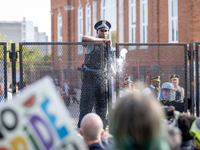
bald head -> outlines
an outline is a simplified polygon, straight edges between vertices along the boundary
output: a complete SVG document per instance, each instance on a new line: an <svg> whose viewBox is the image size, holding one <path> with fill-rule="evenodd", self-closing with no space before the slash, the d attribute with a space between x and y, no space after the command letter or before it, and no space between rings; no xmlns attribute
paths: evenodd
<svg viewBox="0 0 200 150"><path fill-rule="evenodd" d="M85 140L100 140L101 136L101 133L102 135L104 131L103 128L103 123L101 119L98 115L93 113L88 113L90 114L85 115L81 122L81 126L80 131L82 135Z"/></svg>

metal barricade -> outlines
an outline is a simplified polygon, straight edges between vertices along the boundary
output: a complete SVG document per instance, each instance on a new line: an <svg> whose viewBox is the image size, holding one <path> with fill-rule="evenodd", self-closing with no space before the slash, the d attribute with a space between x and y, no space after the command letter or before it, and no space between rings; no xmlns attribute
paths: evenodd
<svg viewBox="0 0 200 150"><path fill-rule="evenodd" d="M196 41L195 46L195 61L196 59L195 64L195 72L194 76L195 76L194 78L195 82L193 82L197 84L194 84L196 90L194 91L194 95L197 95L195 96L196 106L196 116L200 117L199 116L199 50L200 42L197 43Z"/></svg>
<svg viewBox="0 0 200 150"><path fill-rule="evenodd" d="M131 80L136 83L136 88L140 91L150 84L150 78L156 76L160 76L161 80L161 83L167 82L171 82L169 77L173 74L178 74L180 77L180 87L184 87L185 91L184 106L184 110L186 113L188 106L188 83L189 79L187 75L187 61L188 57L187 48L187 44L185 43L129 43L116 43L116 49L117 69L117 73L116 88L117 98L119 98L119 77L124 75L126 72L130 76ZM126 58L125 59L122 53L127 50ZM142 82L145 84L137 84Z"/></svg>
<svg viewBox="0 0 200 150"><path fill-rule="evenodd" d="M4 96L1 97L0 104L2 100L2 103L5 99L6 101L7 95L7 43L3 42L0 42L0 83L4 85L4 90L3 94L0 94Z"/></svg>
<svg viewBox="0 0 200 150"><path fill-rule="evenodd" d="M19 90L23 88L28 88L29 85L47 75L49 75L52 79L59 94L60 94L66 105L66 107L70 113L72 118L72 122L77 125L79 117L79 106L82 105L87 105L87 104L80 104L81 93L87 92L87 96L97 94L89 92L98 87L91 86L89 91L85 91L81 90L83 79L81 81L82 73L78 70L82 70L91 72L98 69L91 65L87 67L84 63L87 55L94 45L93 49L97 47L99 48L100 58L87 58L88 59L95 60L99 63L93 63L98 66L100 62L100 68L98 68L100 72L105 72L105 65L104 58L108 59L107 56L111 54L106 53L104 49L105 45L103 43L89 42L64 42L60 43L58 42L36 43L27 42L23 43L19 43L19 50L20 82L16 84L18 84ZM91 79L87 82L95 81L94 83L87 83L93 85L102 83L95 83L103 77L91 73L88 73L88 75ZM94 100L94 103L87 103L92 104L91 109L94 111L98 111L98 102ZM107 68L109 68L110 64L109 62ZM104 107L107 108L107 106Z"/></svg>

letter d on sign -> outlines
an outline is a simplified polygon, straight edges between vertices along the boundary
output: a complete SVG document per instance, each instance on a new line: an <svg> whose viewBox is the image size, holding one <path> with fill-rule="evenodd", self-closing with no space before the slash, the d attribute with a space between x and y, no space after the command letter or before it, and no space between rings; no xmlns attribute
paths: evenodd
<svg viewBox="0 0 200 150"><path fill-rule="evenodd" d="M49 150L53 145L53 138L52 133L49 127L46 123L46 122L43 121L39 116L33 115L30 119L30 121L34 129L39 137L43 144L46 149L47 150ZM44 129L46 129L46 133L48 133L49 137L48 135L49 139L47 140L44 139L44 135L41 134L44 132L41 132L37 125L38 123L39 125L39 123L44 126Z"/></svg>

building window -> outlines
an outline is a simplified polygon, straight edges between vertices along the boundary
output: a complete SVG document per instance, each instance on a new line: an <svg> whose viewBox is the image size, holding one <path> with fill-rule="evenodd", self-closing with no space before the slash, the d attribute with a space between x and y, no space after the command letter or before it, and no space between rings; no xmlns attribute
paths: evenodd
<svg viewBox="0 0 200 150"><path fill-rule="evenodd" d="M178 43L178 0L168 0L168 12L169 18L168 16L169 20L168 22L169 24L169 42L174 43Z"/></svg>
<svg viewBox="0 0 200 150"><path fill-rule="evenodd" d="M58 42L62 42L62 15L60 14L58 14L57 21L57 40ZM62 45L58 45L57 49L58 47L57 56L62 56Z"/></svg>
<svg viewBox="0 0 200 150"><path fill-rule="evenodd" d="M135 43L136 41L136 0L129 0L129 42L131 43Z"/></svg>
<svg viewBox="0 0 200 150"><path fill-rule="evenodd" d="M81 6L79 6L78 11L78 42L81 42L82 41L83 31L83 7Z"/></svg>
<svg viewBox="0 0 200 150"><path fill-rule="evenodd" d="M112 44L115 45L116 41L116 37L117 25L117 21L116 17L117 19L116 12L116 0L102 0L101 3L101 17L104 21L104 19L110 22L112 26L110 30L109 31L109 37L112 41Z"/></svg>
<svg viewBox="0 0 200 150"><path fill-rule="evenodd" d="M140 0L140 42L143 43L147 43L148 41L148 0Z"/></svg>
<svg viewBox="0 0 200 150"><path fill-rule="evenodd" d="M86 16L85 14L86 18L86 35L91 35L91 5L88 3L86 6L85 12L86 10Z"/></svg>

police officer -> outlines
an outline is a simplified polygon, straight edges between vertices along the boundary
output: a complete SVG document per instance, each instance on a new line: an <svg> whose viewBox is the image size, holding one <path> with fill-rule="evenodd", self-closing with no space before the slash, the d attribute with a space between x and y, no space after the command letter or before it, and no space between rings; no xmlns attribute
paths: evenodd
<svg viewBox="0 0 200 150"><path fill-rule="evenodd" d="M80 124L82 119L86 114L91 112L93 107L94 106L96 113L100 116L103 121L104 125L104 129L106 124L107 101L106 80L106 74L105 76L106 69L107 59L106 55L107 51L106 47L103 48L104 56L104 60L102 60L101 51L102 53L101 46L99 45L86 45L85 56L85 60L83 66L82 64L82 69L84 70L82 82L81 96L80 103L80 114L79 119L78 126L80 129ZM104 20L100 20L95 24L94 28L96 29L97 37L88 36L86 35L82 37L82 42L103 42L105 43L110 42L110 47L112 43L110 39L107 39L109 31L111 27L111 25L108 21ZM124 78L120 78L120 84L124 87L127 83ZM115 73L112 69L113 76L115 77ZM103 72L102 73L102 68L105 68Z"/></svg>
<svg viewBox="0 0 200 150"><path fill-rule="evenodd" d="M160 78L160 76L156 76L156 77L151 78L151 85L150 86L145 88L142 92L142 94L149 95L151 94L156 97L157 100L159 98L160 88L159 90L160 86L160 81L161 83Z"/></svg>
<svg viewBox="0 0 200 150"><path fill-rule="evenodd" d="M159 99L163 105L170 106L172 106L173 103L171 102L175 100L175 93L176 95L173 84L169 82L166 82L162 84L161 89L160 95Z"/></svg>
<svg viewBox="0 0 200 150"><path fill-rule="evenodd" d="M168 82L164 82L166 83L163 83L161 87L161 91L160 94L159 99L162 104L166 106L174 106L175 108L175 110L182 112L184 111L184 104L183 102L179 100L175 100L176 94L175 89L172 83Z"/></svg>
<svg viewBox="0 0 200 150"><path fill-rule="evenodd" d="M182 102L185 96L184 93L184 88L179 86L179 79L180 79L179 75L175 74L171 75L170 79L171 77L171 83L173 84L176 94L176 95L175 99L178 100L182 100Z"/></svg>

